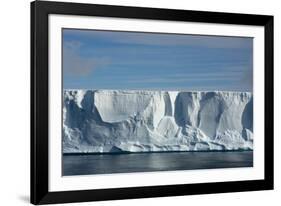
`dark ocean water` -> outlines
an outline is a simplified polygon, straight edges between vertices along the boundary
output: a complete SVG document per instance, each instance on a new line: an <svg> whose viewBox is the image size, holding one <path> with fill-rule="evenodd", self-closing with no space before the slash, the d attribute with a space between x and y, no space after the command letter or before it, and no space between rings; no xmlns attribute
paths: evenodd
<svg viewBox="0 0 281 206"><path fill-rule="evenodd" d="M178 152L156 153L140 153L118 154L103 154L73 155L63 155L63 176L76 175L103 174L119 173L142 172L162 171L183 170L203 169L222 168L253 167L253 151L229 151L227 152Z"/></svg>

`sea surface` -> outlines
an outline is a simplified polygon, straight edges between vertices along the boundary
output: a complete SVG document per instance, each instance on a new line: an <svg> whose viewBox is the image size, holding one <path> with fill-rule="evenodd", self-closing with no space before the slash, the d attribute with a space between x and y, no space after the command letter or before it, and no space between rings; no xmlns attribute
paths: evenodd
<svg viewBox="0 0 281 206"><path fill-rule="evenodd" d="M63 176L78 175L103 174L121 173L142 172L164 171L183 170L205 169L222 168L253 167L253 151L223 151L215 152L211 152L173 152L151 153L140 153L118 154L87 154L80 155L76 154L68 155L63 155Z"/></svg>

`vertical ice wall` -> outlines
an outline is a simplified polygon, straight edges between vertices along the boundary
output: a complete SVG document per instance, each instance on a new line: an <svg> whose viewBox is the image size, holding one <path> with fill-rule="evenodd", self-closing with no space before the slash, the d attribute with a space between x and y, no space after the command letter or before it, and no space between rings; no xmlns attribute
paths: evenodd
<svg viewBox="0 0 281 206"><path fill-rule="evenodd" d="M127 151L131 152L140 151L168 151L221 150L252 149L253 137L253 98L251 93L245 92L199 92L143 91L101 90L64 90L63 127L63 149L65 153L70 152L114 152Z"/></svg>

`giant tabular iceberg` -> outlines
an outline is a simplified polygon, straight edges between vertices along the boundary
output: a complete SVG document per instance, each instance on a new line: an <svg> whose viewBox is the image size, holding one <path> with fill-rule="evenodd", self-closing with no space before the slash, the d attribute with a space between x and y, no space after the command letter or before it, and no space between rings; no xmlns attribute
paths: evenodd
<svg viewBox="0 0 281 206"><path fill-rule="evenodd" d="M65 90L63 94L63 153L92 153L115 152L137 152L160 151L195 151L218 150L244 150L253 149L253 98L252 93L246 92L187 92L165 91L136 91L114 90Z"/></svg>

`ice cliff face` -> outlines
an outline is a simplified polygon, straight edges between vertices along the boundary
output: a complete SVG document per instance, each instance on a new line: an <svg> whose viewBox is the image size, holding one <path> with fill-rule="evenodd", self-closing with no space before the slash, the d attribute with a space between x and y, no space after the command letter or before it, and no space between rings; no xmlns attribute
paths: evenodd
<svg viewBox="0 0 281 206"><path fill-rule="evenodd" d="M149 91L93 90L65 90L63 96L63 153L109 152L118 152L125 151L129 152L162 151L235 150L253 149L253 98L251 93L243 92L183 92Z"/></svg>

